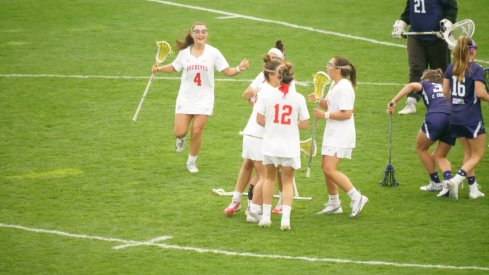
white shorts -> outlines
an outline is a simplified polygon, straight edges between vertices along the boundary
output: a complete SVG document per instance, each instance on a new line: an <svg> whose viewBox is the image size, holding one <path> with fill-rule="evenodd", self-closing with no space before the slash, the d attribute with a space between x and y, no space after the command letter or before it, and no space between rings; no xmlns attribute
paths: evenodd
<svg viewBox="0 0 489 275"><path fill-rule="evenodd" d="M175 114L183 114L198 115L200 114L205 115L209 115L209 116L213 114L213 107L211 106L205 106L188 103L183 104L177 102L175 108Z"/></svg>
<svg viewBox="0 0 489 275"><path fill-rule="evenodd" d="M335 156L338 158L342 158L351 159L352 152L353 148L339 148L335 147L323 146L322 149L322 155L331 156Z"/></svg>
<svg viewBox="0 0 489 275"><path fill-rule="evenodd" d="M262 144L263 139L247 136L243 136L243 142L242 155L243 159L249 159L255 161L263 161Z"/></svg>
<svg viewBox="0 0 489 275"><path fill-rule="evenodd" d="M296 170L301 168L301 161L300 157L301 156L292 158L282 157L275 157L264 155L263 164L266 165L272 164L276 167L281 166L287 166L291 167Z"/></svg>

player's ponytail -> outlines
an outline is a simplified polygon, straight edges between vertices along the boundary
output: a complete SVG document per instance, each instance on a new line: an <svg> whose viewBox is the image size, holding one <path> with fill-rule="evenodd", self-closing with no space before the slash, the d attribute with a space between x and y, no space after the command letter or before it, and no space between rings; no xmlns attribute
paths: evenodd
<svg viewBox="0 0 489 275"><path fill-rule="evenodd" d="M333 59L335 59L336 66L341 70L341 74L343 78L349 79L352 84L353 87L356 87L357 82L356 81L356 69L354 65L344 57L342 56L337 56Z"/></svg>

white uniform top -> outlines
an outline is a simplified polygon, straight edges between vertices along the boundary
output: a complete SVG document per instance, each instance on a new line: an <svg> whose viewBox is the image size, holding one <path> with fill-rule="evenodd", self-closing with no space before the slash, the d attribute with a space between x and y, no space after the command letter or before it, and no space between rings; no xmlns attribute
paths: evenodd
<svg viewBox="0 0 489 275"><path fill-rule="evenodd" d="M257 108L256 110L256 108L257 104L254 104L252 113L251 114L247 123L243 131L243 134L249 136L263 138L264 131L264 127L260 126L256 121ZM263 71L258 74L254 80L250 85L250 87L256 90L258 90L257 94L257 98L260 91L260 90L264 83L266 83L265 77ZM291 81L289 90L296 90L295 87L295 81Z"/></svg>
<svg viewBox="0 0 489 275"><path fill-rule="evenodd" d="M300 157L300 138L298 124L298 120L302 121L310 118L309 114L304 96L296 92L293 86L289 87L289 91L285 97L282 92L265 82L261 89L260 95L256 104L257 113L264 115L266 118L263 142L263 154L267 156L276 157L282 157L289 158Z"/></svg>
<svg viewBox="0 0 489 275"><path fill-rule="evenodd" d="M354 148L356 141L356 134L353 113L351 118L346 120L339 120L329 119L327 120L323 138L323 146L339 148ZM342 79L337 83L332 83L333 86L326 96L326 99L328 103L328 110L330 113L344 110L354 110L355 93L352 85L350 81L346 79Z"/></svg>
<svg viewBox="0 0 489 275"><path fill-rule="evenodd" d="M214 70L221 71L229 67L228 63L224 57L218 49L210 45L206 44L202 55L198 57L191 55L190 46L180 51L177 57L172 64L176 71L183 71L181 78L181 83L176 103L175 113L192 114L201 114L212 115L214 104Z"/></svg>

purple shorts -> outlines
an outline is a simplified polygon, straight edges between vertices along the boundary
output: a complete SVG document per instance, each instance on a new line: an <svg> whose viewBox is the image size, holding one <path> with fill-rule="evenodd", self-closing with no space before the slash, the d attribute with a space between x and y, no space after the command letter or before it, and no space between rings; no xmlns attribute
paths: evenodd
<svg viewBox="0 0 489 275"><path fill-rule="evenodd" d="M463 137L471 139L477 138L479 135L484 134L486 133L483 121L482 120L480 121L468 124L460 125L452 124L451 126L452 136L457 137Z"/></svg>
<svg viewBox="0 0 489 275"><path fill-rule="evenodd" d="M449 121L449 114L445 113L428 113L426 116L421 129L426 135L430 140L434 141L438 140L450 145L454 145L457 137L453 137L453 135Z"/></svg>

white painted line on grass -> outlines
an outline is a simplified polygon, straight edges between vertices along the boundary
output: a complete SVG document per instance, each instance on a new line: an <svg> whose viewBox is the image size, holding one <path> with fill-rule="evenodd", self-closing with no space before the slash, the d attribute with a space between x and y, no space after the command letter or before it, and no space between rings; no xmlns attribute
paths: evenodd
<svg viewBox="0 0 489 275"><path fill-rule="evenodd" d="M405 45L387 42L377 40L363 37L346 34L341 33L332 31L318 29L311 27L307 26L303 26L291 23L262 18L234 13L213 9L191 5L187 5L173 2L156 0L146 0L148 1L166 5L175 6L183 8L204 11L212 13L221 14L227 16L231 16L235 17L259 22L270 23L292 28L297 29L305 30L318 33L352 39L357 40L368 42L376 44L390 46L402 48L406 48Z"/></svg>
<svg viewBox="0 0 489 275"><path fill-rule="evenodd" d="M147 241L141 241L127 240L109 237L105 237L71 233L55 230L50 230L27 227L19 225L6 224L0 223L0 227L17 229L31 232L58 235L64 237L122 243L123 245L113 247L113 249L120 249L135 246L152 246L164 249L170 249L188 251L202 253L208 253L221 255L246 257L263 258L285 260L293 260L309 262L321 262L366 265L373 266L388 266L410 268L437 269L458 270L478 270L489 271L489 267L473 266L458 266L446 265L424 264L415 264L380 261L374 261L328 258L320 258L300 256L293 256L270 254L262 254L246 252L238 252L214 249L200 248L185 246L164 244L156 242L167 240L173 237L167 236L163 236Z"/></svg>
<svg viewBox="0 0 489 275"><path fill-rule="evenodd" d="M7 78L68 78L89 79L93 78L94 79L150 79L146 76L114 76L92 75L71 75L49 74L0 74L0 77ZM384 86L402 86L406 84L394 83L385 83L363 82L357 82L358 85ZM250 83L254 80L250 79L245 79L223 78L216 78L215 81L226 82L243 82ZM296 81L296 85L306 87L313 85L311 81ZM155 75L154 79L170 80L174 81L178 80L179 81L182 79L179 77L156 77Z"/></svg>

